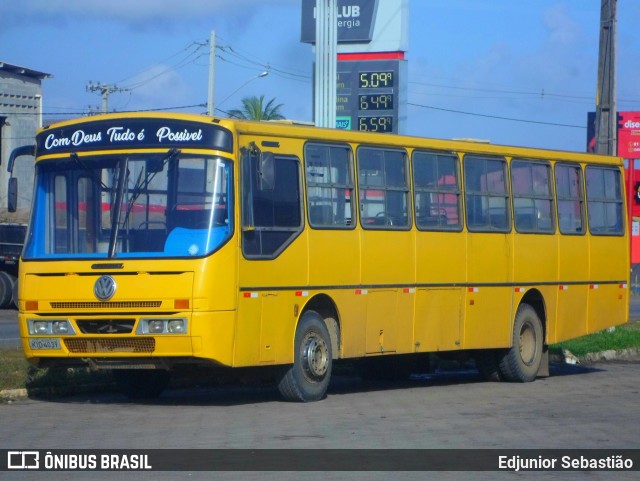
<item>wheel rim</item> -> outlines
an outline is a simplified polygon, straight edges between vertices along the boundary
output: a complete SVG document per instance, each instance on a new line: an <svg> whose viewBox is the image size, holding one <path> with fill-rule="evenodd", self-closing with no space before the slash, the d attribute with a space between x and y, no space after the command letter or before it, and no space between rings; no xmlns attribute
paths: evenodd
<svg viewBox="0 0 640 481"><path fill-rule="evenodd" d="M528 366L532 365L535 361L537 348L537 341L534 327L529 323L524 323L520 332L520 355L523 362Z"/></svg>
<svg viewBox="0 0 640 481"><path fill-rule="evenodd" d="M329 351L327 345L323 339L315 333L311 332L306 335L303 343L302 354L303 368L306 376L313 381L317 381L321 380L328 370L329 362Z"/></svg>

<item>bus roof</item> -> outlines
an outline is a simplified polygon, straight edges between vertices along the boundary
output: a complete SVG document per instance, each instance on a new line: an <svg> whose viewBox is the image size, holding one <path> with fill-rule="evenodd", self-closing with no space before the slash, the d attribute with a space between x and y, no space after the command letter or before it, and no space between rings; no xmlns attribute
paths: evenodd
<svg viewBox="0 0 640 481"><path fill-rule="evenodd" d="M223 127L239 135L259 135L278 136L295 139L352 143L371 145L385 145L393 147L414 148L525 158L542 158L552 160L566 160L614 164L622 164L622 159L598 154L493 144L467 139L455 139L451 140L393 134L374 133L321 128L305 123L240 120L196 114L135 112L137 113L124 113L106 114L69 120L50 125L38 131L38 136L50 130L108 121L135 119L139 121L143 119L170 120L201 123Z"/></svg>

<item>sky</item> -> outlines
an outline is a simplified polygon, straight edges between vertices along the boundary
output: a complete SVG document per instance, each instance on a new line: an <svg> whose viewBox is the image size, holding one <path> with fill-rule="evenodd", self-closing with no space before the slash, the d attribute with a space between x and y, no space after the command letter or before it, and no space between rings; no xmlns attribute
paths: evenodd
<svg viewBox="0 0 640 481"><path fill-rule="evenodd" d="M74 117L101 109L100 94L86 91L90 82L114 85L124 90L109 95L109 110L163 110L205 113L209 75L209 38L212 30L216 32L215 99L218 115L240 106L242 97L254 95L276 100L286 118L312 122L312 72L314 57L311 46L300 42L301 0L3 0L0 4L0 61L52 74L43 84L43 110L46 121ZM470 138L488 140L493 143L577 151L586 149L586 116L595 109L600 15L600 0L409 0L408 51L408 100L406 133L410 135L440 138ZM618 72L617 99L619 111L640 111L640 1L618 0ZM268 69L269 75L260 78L259 74Z"/></svg>

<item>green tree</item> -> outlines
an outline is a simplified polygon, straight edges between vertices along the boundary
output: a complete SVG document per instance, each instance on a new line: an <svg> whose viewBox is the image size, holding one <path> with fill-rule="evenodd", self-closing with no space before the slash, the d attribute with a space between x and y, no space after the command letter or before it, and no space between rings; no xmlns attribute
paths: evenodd
<svg viewBox="0 0 640 481"><path fill-rule="evenodd" d="M264 95L259 97L255 96L245 97L241 100L242 108L238 109L233 109L228 112L229 117L248 120L280 120L285 118L280 111L283 104L275 104L275 98L272 99L265 105Z"/></svg>

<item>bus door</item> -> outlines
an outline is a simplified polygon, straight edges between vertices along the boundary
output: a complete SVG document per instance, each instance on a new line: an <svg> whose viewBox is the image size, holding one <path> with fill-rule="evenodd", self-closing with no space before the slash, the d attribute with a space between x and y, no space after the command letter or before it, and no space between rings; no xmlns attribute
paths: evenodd
<svg viewBox="0 0 640 481"><path fill-rule="evenodd" d="M289 363L292 359L291 343L294 337L297 317L294 306L301 302L294 293L308 282L308 247L305 237L301 235L304 228L302 184L300 159L293 155L261 151L258 146L267 141L251 140L242 150L240 187L242 224L241 237L242 254L239 264L240 297L236 341L237 364L242 365L253 362L256 342L259 342L259 363Z"/></svg>

